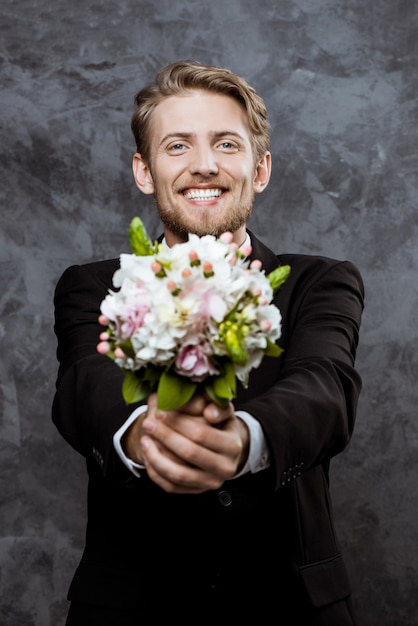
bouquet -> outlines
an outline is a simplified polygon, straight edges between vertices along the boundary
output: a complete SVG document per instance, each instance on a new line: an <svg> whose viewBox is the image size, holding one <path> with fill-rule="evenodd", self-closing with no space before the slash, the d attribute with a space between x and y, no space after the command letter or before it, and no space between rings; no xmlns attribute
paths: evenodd
<svg viewBox="0 0 418 626"><path fill-rule="evenodd" d="M281 315L279 309L271 303L274 293L285 281L290 271L290 266L280 266L266 276L259 261L248 262L245 257L251 253L251 246L242 252L232 241L232 233L225 233L219 238L209 235L201 237L190 234L187 242L169 246L150 239L140 218L135 217L129 226L129 238L133 254L120 255L120 267L113 276L114 291L110 290L102 302L99 322L107 328L100 335L97 350L114 360L123 372L122 395L127 404L138 402L156 390L160 409L170 410L178 408L189 401L198 388L223 407L236 396L236 381L247 387L250 370L259 366L264 355L278 357L283 351L276 343L281 335Z"/></svg>

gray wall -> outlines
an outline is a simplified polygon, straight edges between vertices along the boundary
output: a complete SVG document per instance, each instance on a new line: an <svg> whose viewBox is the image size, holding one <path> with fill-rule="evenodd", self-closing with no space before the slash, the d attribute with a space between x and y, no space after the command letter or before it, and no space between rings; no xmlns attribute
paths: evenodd
<svg viewBox="0 0 418 626"><path fill-rule="evenodd" d="M176 0L54 0L2 0L0 21L1 103L0 152L0 262L0 403L1 409L0 534L0 623L4 626L62 626L66 607L65 594L82 547L85 521L85 481L83 460L60 439L49 418L56 370L52 299L56 279L69 264L113 256L128 250L126 228L132 216L140 214L154 237L159 231L151 204L134 186L130 166L134 146L129 127L133 95L162 65L183 57L231 67L255 85L268 103L273 131L273 179L265 193L258 197L250 227L277 251L319 253L354 261L363 273L367 294L358 363L364 382L355 435L347 451L333 462L332 486L338 528L353 582L355 603L363 626L418 626L418 425L418 316L417 175L418 3L414 0Z"/></svg>

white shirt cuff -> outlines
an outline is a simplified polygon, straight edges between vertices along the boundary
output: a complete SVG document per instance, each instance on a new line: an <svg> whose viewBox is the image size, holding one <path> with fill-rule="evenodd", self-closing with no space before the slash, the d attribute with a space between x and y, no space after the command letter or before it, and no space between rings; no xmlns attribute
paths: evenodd
<svg viewBox="0 0 418 626"><path fill-rule="evenodd" d="M125 422L113 436L113 443L116 451L121 460L124 464L138 479L141 475L139 470L145 467L136 463L127 457L124 452L121 444L121 440L124 434L131 425L138 417L140 415L147 410L147 405L142 405L137 407Z"/></svg>
<svg viewBox="0 0 418 626"><path fill-rule="evenodd" d="M255 418L245 411L237 411L236 415L242 419L246 424L249 430L250 436L250 448L247 461L243 469L233 478L237 478L248 472L256 473L262 470L267 469L270 465L270 454L264 434L260 424Z"/></svg>

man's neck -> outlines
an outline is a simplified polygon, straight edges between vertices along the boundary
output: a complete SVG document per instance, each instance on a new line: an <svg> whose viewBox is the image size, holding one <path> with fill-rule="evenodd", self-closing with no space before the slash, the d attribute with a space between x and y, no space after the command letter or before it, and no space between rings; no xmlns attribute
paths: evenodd
<svg viewBox="0 0 418 626"><path fill-rule="evenodd" d="M240 248L244 245L249 242L249 237L248 233L246 229L246 225L244 225L233 233L232 241ZM171 231L164 229L164 237L163 241L168 247L172 247L174 245L178 243L182 243L188 240L182 238Z"/></svg>
<svg viewBox="0 0 418 626"><path fill-rule="evenodd" d="M242 240L240 244L238 244L238 248L240 249L245 246L250 246L251 244L251 239L249 234L248 231L245 231L245 237L243 241ZM173 242L173 243L169 244L166 236L164 234L162 241L162 243L170 247L177 243L183 243L183 240L175 239L177 238L172 238Z"/></svg>

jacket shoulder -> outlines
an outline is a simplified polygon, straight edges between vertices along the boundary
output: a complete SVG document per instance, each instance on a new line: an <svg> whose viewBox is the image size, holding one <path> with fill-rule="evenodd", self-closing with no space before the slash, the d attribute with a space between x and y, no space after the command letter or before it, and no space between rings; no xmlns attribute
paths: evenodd
<svg viewBox="0 0 418 626"><path fill-rule="evenodd" d="M354 263L348 260L341 260L325 256L301 254L284 254L277 255L278 265L289 265L293 276L293 280L299 281L304 280L316 282L316 280L327 277L332 281L332 277L356 285L360 292L364 293L364 283L360 271Z"/></svg>
<svg viewBox="0 0 418 626"><path fill-rule="evenodd" d="M105 260L92 262L84 264L75 264L66 268L62 274L58 282L58 286L65 285L66 288L88 282L91 282L103 285L107 287L112 285L113 276L120 264L119 258L115 258Z"/></svg>
<svg viewBox="0 0 418 626"><path fill-rule="evenodd" d="M253 249L252 258L260 258L267 273L279 265L289 265L293 274L309 275L325 273L332 268L339 268L343 273L345 272L357 275L361 281L359 269L350 261L337 259L325 256L293 253L279 254L275 253L250 231L248 231L251 237Z"/></svg>
<svg viewBox="0 0 418 626"><path fill-rule="evenodd" d="M321 269L319 268L327 269L333 266L342 264L351 267L355 267L351 261L347 260L342 260L330 257L318 255L301 254L293 253L287 253L285 254L278 254L277 257L280 264L287 264L302 268L312 268Z"/></svg>

